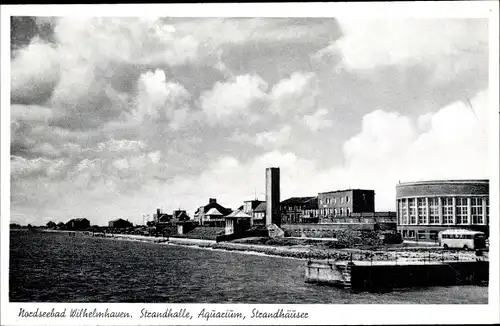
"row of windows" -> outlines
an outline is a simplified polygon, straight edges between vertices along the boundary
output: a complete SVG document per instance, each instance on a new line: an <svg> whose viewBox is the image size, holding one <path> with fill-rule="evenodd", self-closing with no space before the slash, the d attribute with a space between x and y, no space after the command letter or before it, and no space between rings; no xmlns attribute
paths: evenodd
<svg viewBox="0 0 500 326"><path fill-rule="evenodd" d="M344 203L348 203L349 201L349 196L342 196L338 197L327 197L323 199L320 198L319 201L320 205L327 204L336 204L337 202L342 204Z"/></svg>
<svg viewBox="0 0 500 326"><path fill-rule="evenodd" d="M444 239L473 239L474 237L474 235L470 234L443 234L442 237Z"/></svg>
<svg viewBox="0 0 500 326"><path fill-rule="evenodd" d="M342 208L328 208L320 209L319 211L321 216L331 216L329 215L338 216L349 216L351 212L350 213L350 209L345 207L340 207Z"/></svg>
<svg viewBox="0 0 500 326"><path fill-rule="evenodd" d="M484 212L483 205L483 197L470 197L470 210L469 212L468 197L455 197L455 212L453 208L453 197L431 197L429 198L411 198L398 200L398 222L403 225L408 224L417 224L417 216L418 218L418 224L439 224L440 211L443 219L443 224L459 224L469 224L469 220L473 224L484 224L489 214L489 199L485 197L486 205L486 212ZM438 200L441 199L441 207Z"/></svg>
<svg viewBox="0 0 500 326"><path fill-rule="evenodd" d="M437 240L438 236L438 231L436 231L418 230L417 232L414 230L403 230L402 233L402 237L405 238L416 239L414 238L423 240L428 238L432 240Z"/></svg>
<svg viewBox="0 0 500 326"><path fill-rule="evenodd" d="M300 206L283 206L283 210L288 211L298 211L304 209Z"/></svg>

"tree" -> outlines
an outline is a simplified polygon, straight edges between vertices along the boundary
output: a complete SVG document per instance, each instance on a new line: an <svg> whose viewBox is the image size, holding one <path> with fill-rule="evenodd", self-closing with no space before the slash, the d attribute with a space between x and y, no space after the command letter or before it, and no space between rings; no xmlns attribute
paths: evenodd
<svg viewBox="0 0 500 326"><path fill-rule="evenodd" d="M52 221L50 221L46 224L47 228L53 228L57 225Z"/></svg>

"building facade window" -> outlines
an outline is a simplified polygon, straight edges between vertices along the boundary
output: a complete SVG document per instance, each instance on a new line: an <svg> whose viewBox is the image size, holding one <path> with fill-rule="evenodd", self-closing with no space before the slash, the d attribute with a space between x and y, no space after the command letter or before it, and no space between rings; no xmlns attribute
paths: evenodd
<svg viewBox="0 0 500 326"><path fill-rule="evenodd" d="M453 201L451 197L443 197L442 200L442 206L443 224L452 224L454 223L453 218Z"/></svg>
<svg viewBox="0 0 500 326"><path fill-rule="evenodd" d="M472 197L471 200L471 212L472 224L483 224L484 222L483 213L482 198L480 197Z"/></svg>
<svg viewBox="0 0 500 326"><path fill-rule="evenodd" d="M409 214L409 224L416 224L416 205L414 197L409 199L406 200L408 200Z"/></svg>
<svg viewBox="0 0 500 326"><path fill-rule="evenodd" d="M407 203L407 199L403 199L402 201L401 199L402 207L402 221L403 225L407 225L408 223L408 218Z"/></svg>
<svg viewBox="0 0 500 326"><path fill-rule="evenodd" d="M430 198L428 199L429 207L429 224L439 224L439 203L438 198L433 197L435 198Z"/></svg>
<svg viewBox="0 0 500 326"><path fill-rule="evenodd" d="M402 201L403 200L399 199L397 201L397 223L398 225L402 225Z"/></svg>
<svg viewBox="0 0 500 326"><path fill-rule="evenodd" d="M465 197L457 197L456 200L456 212L457 224L468 224L468 211L467 198Z"/></svg>
<svg viewBox="0 0 500 326"><path fill-rule="evenodd" d="M401 203L402 201L403 200L399 199L396 201L397 209L396 213L398 217L398 225L404 224L403 223L403 207Z"/></svg>
<svg viewBox="0 0 500 326"><path fill-rule="evenodd" d="M486 202L486 223L488 223L489 219L489 198L485 198Z"/></svg>
<svg viewBox="0 0 500 326"><path fill-rule="evenodd" d="M421 240L426 239L426 230L418 230L417 235L418 235L418 239Z"/></svg>
<svg viewBox="0 0 500 326"><path fill-rule="evenodd" d="M427 208L426 199L424 198L417 198L417 202L418 216L419 224L427 224Z"/></svg>

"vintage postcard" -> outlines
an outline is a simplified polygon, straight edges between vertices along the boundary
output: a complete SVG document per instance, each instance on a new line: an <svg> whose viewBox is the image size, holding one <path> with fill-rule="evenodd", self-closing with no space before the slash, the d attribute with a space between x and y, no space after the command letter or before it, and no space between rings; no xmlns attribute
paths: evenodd
<svg viewBox="0 0 500 326"><path fill-rule="evenodd" d="M2 114L1 325L66 325L395 324L486 324L499 322L498 232L499 228L498 1L446 3L372 3L11 6L2 6Z"/></svg>

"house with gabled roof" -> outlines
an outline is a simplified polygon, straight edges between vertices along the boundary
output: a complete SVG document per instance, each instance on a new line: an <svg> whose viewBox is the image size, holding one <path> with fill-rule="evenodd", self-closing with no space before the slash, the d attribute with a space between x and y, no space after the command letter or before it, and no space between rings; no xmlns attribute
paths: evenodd
<svg viewBox="0 0 500 326"><path fill-rule="evenodd" d="M236 210L230 214L225 217L225 235L235 234L239 234L244 232L250 228L251 224L252 216L244 212L244 210Z"/></svg>
<svg viewBox="0 0 500 326"><path fill-rule="evenodd" d="M66 229L71 230L84 230L89 228L90 226L90 222L88 219L84 218L75 218L73 219L72 219L66 223Z"/></svg>
<svg viewBox="0 0 500 326"><path fill-rule="evenodd" d="M266 222L266 218L267 204L266 202L261 202L253 211L253 225L261 225L265 226Z"/></svg>
<svg viewBox="0 0 500 326"><path fill-rule="evenodd" d="M200 206L196 211L194 215L194 220L201 225L208 226L224 226L225 222L224 217L232 213L232 209L221 206L215 198L210 198L208 204L204 206Z"/></svg>

